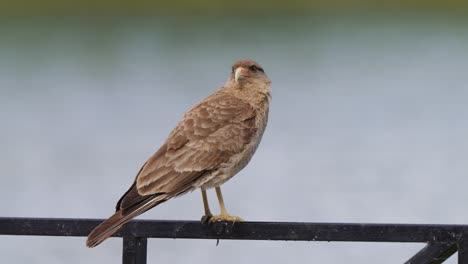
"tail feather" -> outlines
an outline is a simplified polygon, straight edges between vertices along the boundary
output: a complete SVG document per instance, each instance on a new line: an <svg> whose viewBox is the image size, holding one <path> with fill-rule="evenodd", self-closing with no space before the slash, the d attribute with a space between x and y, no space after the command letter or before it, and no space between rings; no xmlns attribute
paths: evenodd
<svg viewBox="0 0 468 264"><path fill-rule="evenodd" d="M157 195L144 200L126 209L122 210L118 210L109 218L96 227L89 235L86 243L87 247L91 248L97 246L121 228L124 224L128 222L135 217L141 214L162 202L168 199L165 195Z"/></svg>

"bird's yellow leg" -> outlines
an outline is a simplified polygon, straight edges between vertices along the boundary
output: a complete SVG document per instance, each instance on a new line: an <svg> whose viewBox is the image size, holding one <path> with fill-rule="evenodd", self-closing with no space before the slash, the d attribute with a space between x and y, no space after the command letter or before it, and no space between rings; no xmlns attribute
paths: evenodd
<svg viewBox="0 0 468 264"><path fill-rule="evenodd" d="M210 210L208 201L206 191L207 190L201 189L202 197L204 206L205 214L202 216L201 221L203 223L207 223L212 217L213 216Z"/></svg>
<svg viewBox="0 0 468 264"><path fill-rule="evenodd" d="M244 221L243 219L237 216L235 216L229 215L225 207L223 198L220 187L215 187L216 192L219 203L221 214L219 215L214 216L208 221L211 223L218 221L238 222Z"/></svg>

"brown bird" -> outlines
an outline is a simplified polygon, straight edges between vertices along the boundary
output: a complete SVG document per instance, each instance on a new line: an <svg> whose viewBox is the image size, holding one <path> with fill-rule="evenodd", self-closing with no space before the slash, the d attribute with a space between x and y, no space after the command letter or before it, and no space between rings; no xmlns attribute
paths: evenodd
<svg viewBox="0 0 468 264"><path fill-rule="evenodd" d="M158 205L172 198L200 188L205 210L202 222L227 221L243 221L240 217L229 215L225 207L220 186L236 174L246 166L257 149L267 124L271 89L271 82L260 65L252 60L240 60L233 64L231 74L225 85L191 108L173 130L158 151L149 158L138 173L130 189L121 197L116 206L116 211L111 217L100 224L89 234L86 245L90 247L95 247L109 237L133 218ZM209 208L206 191L211 188L215 188L222 214L213 216Z"/></svg>

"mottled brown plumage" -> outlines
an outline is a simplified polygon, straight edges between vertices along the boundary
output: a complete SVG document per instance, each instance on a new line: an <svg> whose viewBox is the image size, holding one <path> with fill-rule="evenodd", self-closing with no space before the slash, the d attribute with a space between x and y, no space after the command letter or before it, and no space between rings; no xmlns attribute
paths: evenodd
<svg viewBox="0 0 468 264"><path fill-rule="evenodd" d="M99 244L118 230L124 224L136 216L169 199L198 188L202 190L205 207L205 217L212 218L207 202L205 190L211 188L216 188L221 208L221 215L213 218L218 220L239 221L240 218L232 217L227 214L219 187L246 166L257 148L267 124L270 95L270 81L260 66L252 60L241 60L234 63L230 77L224 86L191 108L183 117L157 152L152 156L148 160L139 171L133 184L117 203L115 214L95 228L88 237L87 246L93 247Z"/></svg>

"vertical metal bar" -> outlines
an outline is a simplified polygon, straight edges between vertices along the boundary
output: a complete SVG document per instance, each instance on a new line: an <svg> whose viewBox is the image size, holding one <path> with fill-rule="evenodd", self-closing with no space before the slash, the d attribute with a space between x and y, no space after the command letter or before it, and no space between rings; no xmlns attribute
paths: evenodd
<svg viewBox="0 0 468 264"><path fill-rule="evenodd" d="M463 232L463 235L458 242L458 263L461 264L468 264L468 234L465 230L465 232Z"/></svg>
<svg viewBox="0 0 468 264"><path fill-rule="evenodd" d="M128 236L124 236L123 241L122 264L146 264L147 258L147 238L134 237Z"/></svg>

